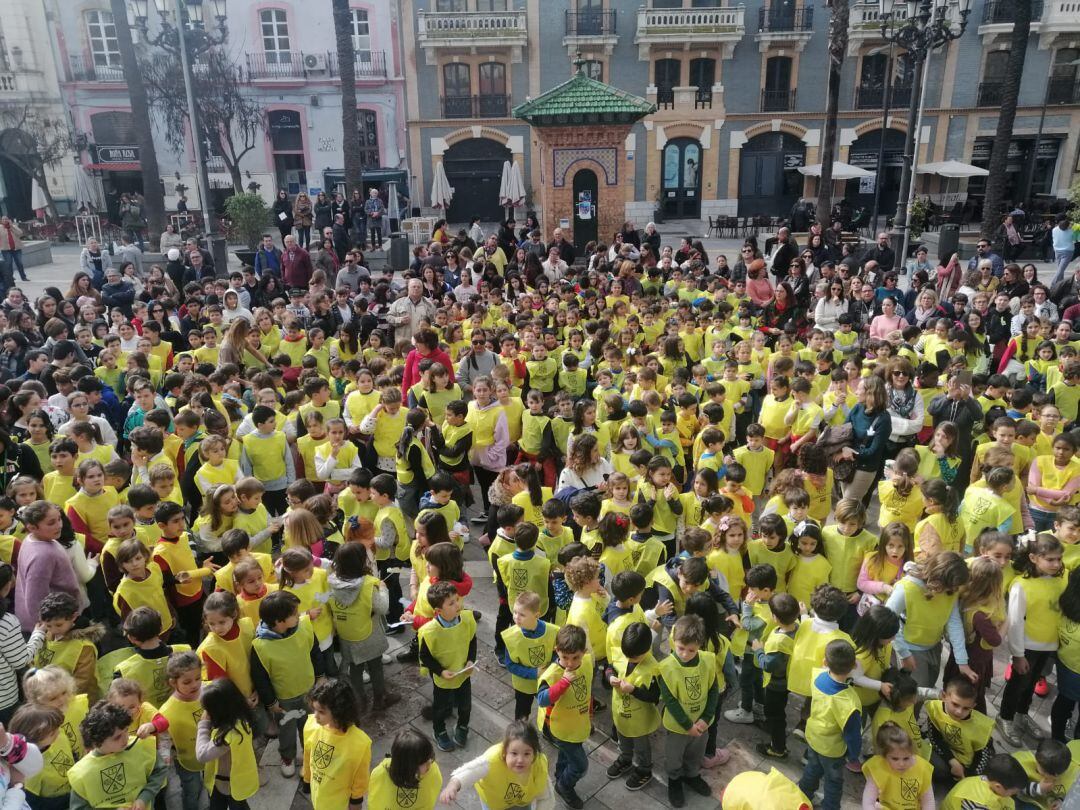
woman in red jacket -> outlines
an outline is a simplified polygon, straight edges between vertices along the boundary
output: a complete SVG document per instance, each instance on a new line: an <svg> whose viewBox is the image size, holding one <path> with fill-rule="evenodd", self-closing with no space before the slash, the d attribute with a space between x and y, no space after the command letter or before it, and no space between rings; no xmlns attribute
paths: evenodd
<svg viewBox="0 0 1080 810"><path fill-rule="evenodd" d="M422 328L413 337L414 349L410 351L406 358L402 386L403 395L407 401L409 389L421 380L419 365L421 360L428 359L442 364L449 372L449 384L454 384L454 363L448 354L439 347L439 336L433 329Z"/></svg>

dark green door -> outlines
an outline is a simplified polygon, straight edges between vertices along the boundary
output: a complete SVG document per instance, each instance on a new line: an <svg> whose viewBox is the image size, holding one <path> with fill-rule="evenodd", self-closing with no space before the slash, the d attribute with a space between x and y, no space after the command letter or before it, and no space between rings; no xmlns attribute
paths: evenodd
<svg viewBox="0 0 1080 810"><path fill-rule="evenodd" d="M579 251L583 251L588 242L598 240L598 180L596 175L592 170L582 169L575 174L573 182L574 206L573 231L575 248Z"/></svg>

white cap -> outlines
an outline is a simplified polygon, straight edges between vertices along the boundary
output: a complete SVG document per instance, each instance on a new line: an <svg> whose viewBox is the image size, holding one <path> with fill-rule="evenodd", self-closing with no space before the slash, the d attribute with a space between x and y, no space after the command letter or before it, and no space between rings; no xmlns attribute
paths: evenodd
<svg viewBox="0 0 1080 810"><path fill-rule="evenodd" d="M177 261L180 257L180 250L176 248L172 248L168 250L167 256L168 260L173 261Z"/></svg>

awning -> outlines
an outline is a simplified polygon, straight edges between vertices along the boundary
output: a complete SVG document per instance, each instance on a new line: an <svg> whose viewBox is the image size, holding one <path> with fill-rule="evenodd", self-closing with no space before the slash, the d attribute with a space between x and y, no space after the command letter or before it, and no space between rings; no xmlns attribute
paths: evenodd
<svg viewBox="0 0 1080 810"><path fill-rule="evenodd" d="M839 161L834 161L832 180L845 180L873 176L874 173L863 168ZM806 176L817 177L821 176L822 164L819 163L797 168L799 172Z"/></svg>
<svg viewBox="0 0 1080 810"><path fill-rule="evenodd" d="M935 174L948 178L965 178L989 175L989 170L954 160L923 164L916 169L918 174Z"/></svg>
<svg viewBox="0 0 1080 810"><path fill-rule="evenodd" d="M84 168L102 171L127 172L141 172L141 164L137 163L93 163L89 164L84 164Z"/></svg>

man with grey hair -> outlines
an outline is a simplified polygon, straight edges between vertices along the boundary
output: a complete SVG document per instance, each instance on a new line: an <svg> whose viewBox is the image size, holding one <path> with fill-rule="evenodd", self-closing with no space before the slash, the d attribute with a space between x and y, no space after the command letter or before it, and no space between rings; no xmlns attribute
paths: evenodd
<svg viewBox="0 0 1080 810"><path fill-rule="evenodd" d="M430 323L434 322L436 308L434 304L423 295L424 291L422 280L416 278L408 279L406 295L394 301L390 306L387 318L390 325L394 327L394 334L395 342L403 340L410 341L415 333L419 330L421 319L425 319Z"/></svg>

